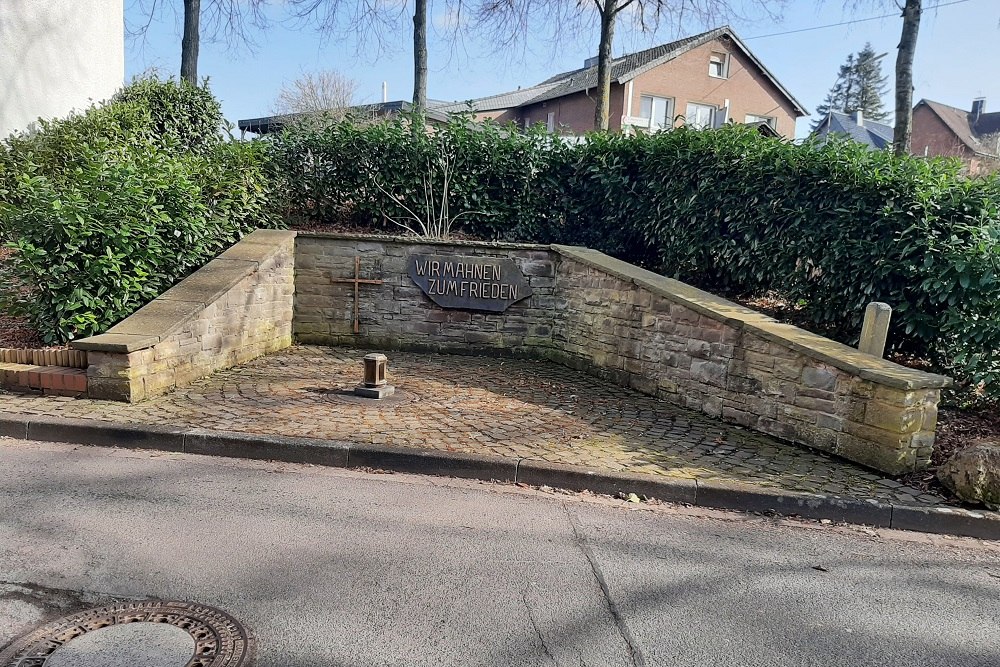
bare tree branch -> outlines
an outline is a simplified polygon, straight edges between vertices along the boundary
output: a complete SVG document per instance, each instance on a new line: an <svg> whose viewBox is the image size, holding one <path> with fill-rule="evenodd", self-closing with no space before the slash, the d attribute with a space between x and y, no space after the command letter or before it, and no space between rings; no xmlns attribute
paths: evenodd
<svg viewBox="0 0 1000 667"><path fill-rule="evenodd" d="M293 81L284 83L279 92L273 106L273 113L278 114L321 114L325 120L337 120L344 117L348 108L352 105L358 86L357 82L335 70L324 70L304 73Z"/></svg>

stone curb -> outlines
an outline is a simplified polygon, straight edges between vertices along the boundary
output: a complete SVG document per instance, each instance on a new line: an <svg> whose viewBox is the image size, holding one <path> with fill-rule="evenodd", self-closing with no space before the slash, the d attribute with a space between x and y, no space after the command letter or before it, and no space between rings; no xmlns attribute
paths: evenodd
<svg viewBox="0 0 1000 667"><path fill-rule="evenodd" d="M766 512L905 530L1000 540L1000 513L949 507L920 507L788 491L722 481L637 474L497 456L355 444L330 440L265 435L157 425L127 424L100 421L0 413L0 435L17 439L119 447L352 468L370 468L398 472L517 483L607 494L634 493L663 500L710 508L752 512Z"/></svg>

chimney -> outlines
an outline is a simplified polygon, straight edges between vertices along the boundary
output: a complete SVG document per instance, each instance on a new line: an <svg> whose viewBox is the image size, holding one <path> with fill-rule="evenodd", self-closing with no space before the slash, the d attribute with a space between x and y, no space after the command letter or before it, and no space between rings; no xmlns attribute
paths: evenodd
<svg viewBox="0 0 1000 667"><path fill-rule="evenodd" d="M584 68L589 68L597 65L599 61L599 56L596 56L585 59L584 64Z"/></svg>
<svg viewBox="0 0 1000 667"><path fill-rule="evenodd" d="M861 109L858 109L851 114L856 123L859 127L863 127L864 125L863 113Z"/></svg>
<svg viewBox="0 0 1000 667"><path fill-rule="evenodd" d="M976 122L985 110L985 98L982 97L973 99L971 114L973 122Z"/></svg>

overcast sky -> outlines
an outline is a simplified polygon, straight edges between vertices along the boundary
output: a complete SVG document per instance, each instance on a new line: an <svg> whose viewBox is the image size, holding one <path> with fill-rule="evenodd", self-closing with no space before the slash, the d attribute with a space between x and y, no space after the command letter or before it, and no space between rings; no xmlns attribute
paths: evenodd
<svg viewBox="0 0 1000 667"><path fill-rule="evenodd" d="M334 68L358 81L358 103L381 101L383 80L387 83L389 100L412 98L412 24L408 16L384 38L390 46L377 54L371 47L359 53L353 39L324 39L313 30L283 20L280 5L269 12L274 21L266 31L254 33L256 48L230 48L224 43L203 43L198 74L210 77L212 88L222 101L225 114L231 121L269 115L281 83L309 71ZM788 0L782 21L759 20L731 24L765 65L810 112L823 100L846 56L871 42L877 53L887 53L882 70L889 77L890 89L883 102L891 110L893 67L902 23L893 0L859 0L860 8L846 12L843 0ZM1000 53L1000 0L925 0L914 71L915 101L925 98L968 109L974 97L987 97L987 111L1000 110L1000 76L996 76ZM491 46L469 30L461 31L462 45L455 48L438 29L455 21L442 10L443 2L431 3L429 98L459 101L535 84L555 73L580 67L585 58L596 53L597 33L554 46L541 39L530 42L525 53L494 54ZM128 77L153 67L170 74L179 70L181 12L169 9L154 19L144 39L126 39ZM613 50L616 56L717 26L690 23L680 31L664 27L655 35L636 34L621 28ZM142 10L151 0L126 0L126 23L133 26L147 23ZM894 16L813 30L808 29L887 14ZM798 136L808 132L808 119L799 119ZM544 36L547 27L543 25L536 32Z"/></svg>

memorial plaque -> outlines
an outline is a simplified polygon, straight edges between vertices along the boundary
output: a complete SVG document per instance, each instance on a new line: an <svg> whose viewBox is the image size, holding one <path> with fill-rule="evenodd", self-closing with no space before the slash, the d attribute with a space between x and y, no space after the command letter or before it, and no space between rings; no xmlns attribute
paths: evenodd
<svg viewBox="0 0 1000 667"><path fill-rule="evenodd" d="M408 272L411 278L430 299L443 308L465 309L494 312L503 312L513 304L530 296L532 291L526 279L514 261L508 258L486 257L471 257L451 255L410 255L408 262Z"/></svg>

